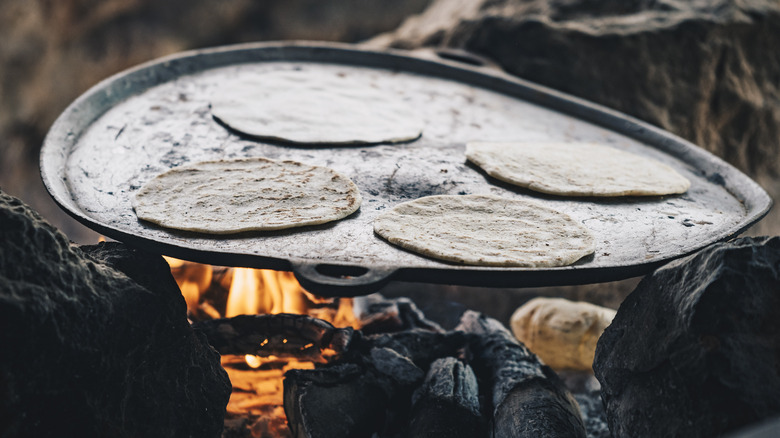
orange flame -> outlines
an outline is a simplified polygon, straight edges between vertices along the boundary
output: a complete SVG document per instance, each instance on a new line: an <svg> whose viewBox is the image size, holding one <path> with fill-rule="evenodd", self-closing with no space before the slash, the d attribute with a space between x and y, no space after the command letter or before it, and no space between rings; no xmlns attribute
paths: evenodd
<svg viewBox="0 0 780 438"><path fill-rule="evenodd" d="M225 317L231 317L243 314L257 314L261 297L258 293L259 286L259 282L255 273L252 269L244 268L235 268L233 272L233 277L228 296Z"/></svg>

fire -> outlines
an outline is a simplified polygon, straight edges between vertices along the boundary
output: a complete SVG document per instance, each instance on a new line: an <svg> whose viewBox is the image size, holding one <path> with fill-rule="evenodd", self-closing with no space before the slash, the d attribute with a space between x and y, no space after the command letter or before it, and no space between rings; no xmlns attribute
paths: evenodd
<svg viewBox="0 0 780 438"><path fill-rule="evenodd" d="M325 320L337 327L358 327L352 299L346 298L327 299L311 294L300 285L291 272L219 267L188 262L169 257L165 257L186 301L189 317L194 320L213 319L248 314L264 314L287 313L304 314ZM316 365L310 361L295 359L283 359L273 356L262 357L254 355L236 356L224 355L222 363L230 378L234 389L227 407L227 418L249 418L252 422L250 429L252 436L289 436L283 409L283 377L285 372L291 369L313 369Z"/></svg>
<svg viewBox="0 0 780 438"><path fill-rule="evenodd" d="M231 283L227 300L225 315L227 317L231 317L243 314L255 314L259 312L261 294L258 293L260 283L254 270L245 268L236 268L233 273L233 279Z"/></svg>

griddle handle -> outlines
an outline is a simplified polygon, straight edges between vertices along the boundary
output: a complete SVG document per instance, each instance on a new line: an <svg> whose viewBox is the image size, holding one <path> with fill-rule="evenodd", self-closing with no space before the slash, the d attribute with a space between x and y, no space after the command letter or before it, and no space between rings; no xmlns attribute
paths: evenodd
<svg viewBox="0 0 780 438"><path fill-rule="evenodd" d="M392 279L397 269L377 267L368 268L354 265L341 265L299 262L292 262L292 271L304 289L314 294L326 297L351 297L370 294L379 290Z"/></svg>

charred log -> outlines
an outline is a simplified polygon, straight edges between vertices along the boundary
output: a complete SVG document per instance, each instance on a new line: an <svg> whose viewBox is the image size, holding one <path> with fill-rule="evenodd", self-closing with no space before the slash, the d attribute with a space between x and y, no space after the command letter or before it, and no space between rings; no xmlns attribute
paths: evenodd
<svg viewBox="0 0 780 438"><path fill-rule="evenodd" d="M390 399L388 382L378 378L364 367L351 363L343 363L322 369L314 370L292 370L286 373L284 384L284 406L293 438L333 438L368 437L383 426Z"/></svg>
<svg viewBox="0 0 780 438"><path fill-rule="evenodd" d="M361 315L361 331L366 334L373 334L418 329L422 329L437 332L444 332L441 326L427 318L409 298L402 298L388 299L378 294L374 294L360 299Z"/></svg>
<svg viewBox="0 0 780 438"><path fill-rule="evenodd" d="M416 329L393 333L388 333L364 336L352 344L355 351L364 354L374 348L389 348L408 358L420 368L427 369L434 360L448 356L456 356L459 350L465 347L467 343L467 336L463 333L458 331L441 333L420 329Z"/></svg>
<svg viewBox="0 0 780 438"><path fill-rule="evenodd" d="M251 354L263 357L271 355L279 357L290 357L321 362L327 361L326 356L343 354L349 347L353 333L353 328L337 328L323 320L303 315L285 314L274 314L272 315L241 315L230 318L203 321L194 323L193 327L205 333L212 346L222 354L236 354L240 355Z"/></svg>
<svg viewBox="0 0 780 438"><path fill-rule="evenodd" d="M422 383L429 364L437 358L453 354L465 346L465 335L459 332L439 333L419 329L402 332L365 336L358 332L354 334L349 351L336 363L314 370L292 370L285 374L285 409L294 437L354 437L367 436L380 431L385 435L392 435L405 428L411 406L412 391ZM388 415L394 415L396 421L388 425L383 419Z"/></svg>
<svg viewBox="0 0 780 438"><path fill-rule="evenodd" d="M470 438L480 436L486 436L480 409L477 380L471 368L455 358L447 357L433 362L422 385L414 393L411 418L408 436L425 438L432 437Z"/></svg>
<svg viewBox="0 0 780 438"><path fill-rule="evenodd" d="M577 403L553 370L542 364L536 356L514 338L510 332L499 322L472 311L466 311L457 329L475 335L470 344L470 352L473 356L472 364L490 402L489 412L492 416L490 427L492 437L530 437L539 438L580 437L584 438L586 434Z"/></svg>

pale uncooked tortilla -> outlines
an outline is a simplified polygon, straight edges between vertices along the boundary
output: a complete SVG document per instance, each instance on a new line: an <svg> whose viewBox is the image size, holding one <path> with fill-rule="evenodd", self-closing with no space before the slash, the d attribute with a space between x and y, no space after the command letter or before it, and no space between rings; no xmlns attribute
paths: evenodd
<svg viewBox="0 0 780 438"><path fill-rule="evenodd" d="M652 159L613 148L592 143L512 142L473 142L466 145L466 155L469 160L497 179L543 193L568 196L652 196L684 193L690 186L690 182L671 167Z"/></svg>
<svg viewBox="0 0 780 438"><path fill-rule="evenodd" d="M357 144L392 143L414 140L422 134L422 121L401 97L392 92L372 87L366 78L357 79L347 75L340 75L336 72L283 70L268 72L226 83L213 96L211 102L211 113L226 125L240 132L265 139L308 144Z"/></svg>
<svg viewBox="0 0 780 438"><path fill-rule="evenodd" d="M399 204L374 220L374 231L392 243L417 253L443 260L472 265L493 266L548 267L568 265L595 251L594 239L587 229L567 215L536 203L523 200L509 199L491 195L470 195L458 196L442 195L425 197Z"/></svg>
<svg viewBox="0 0 780 438"><path fill-rule="evenodd" d="M172 169L155 177L143 186L135 197L133 206L138 218L169 228L213 234L225 234L257 230L275 230L326 223L344 218L357 210L362 202L359 190L351 180L329 168L309 165L293 161L278 161L262 158L201 162Z"/></svg>

